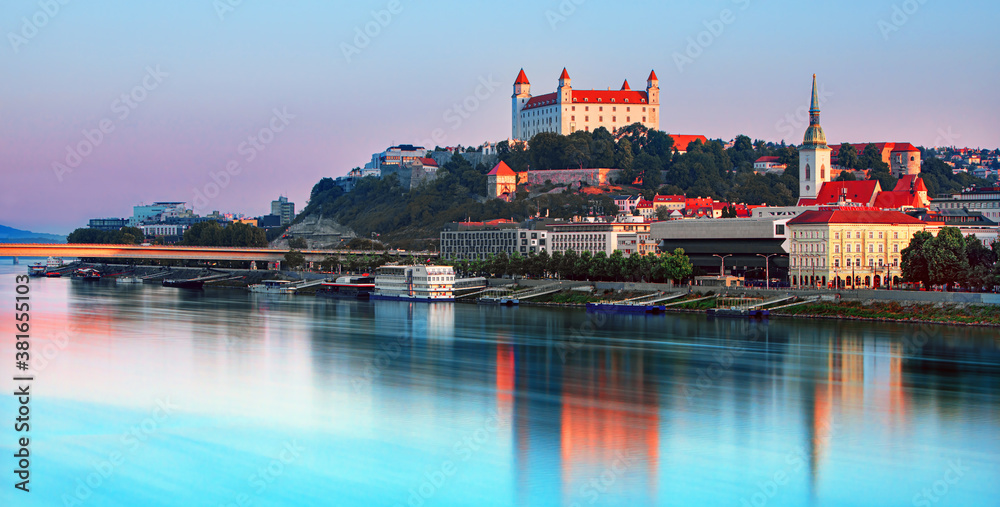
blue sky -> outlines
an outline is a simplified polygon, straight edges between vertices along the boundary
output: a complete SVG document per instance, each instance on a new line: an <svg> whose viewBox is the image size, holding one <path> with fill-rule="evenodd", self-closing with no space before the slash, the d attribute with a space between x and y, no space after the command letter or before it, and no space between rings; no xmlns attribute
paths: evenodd
<svg viewBox="0 0 1000 507"><path fill-rule="evenodd" d="M993 24L1000 16L999 4L984 1L878 0L841 2L736 0L622 3L593 0L478 2L355 1L345 2L234 0L189 0L166 2L11 0L3 3L0 96L0 224L40 231L65 233L95 217L131 215L131 205L159 200L193 201L215 182L225 182L217 195L204 197L200 211L221 210L256 215L268 212L270 201L283 193L302 208L312 185L321 177L342 175L392 143L475 144L509 137L511 85L520 67L525 69L535 94L554 91L560 70L567 66L575 88L619 87L624 78L639 89L652 68L661 80L661 130L729 139L740 133L765 140L799 142L806 123L794 116L808 101L811 76L815 72L825 93L822 122L830 142L905 141L920 145L948 144L1000 148L997 84L1000 73L1000 45ZM252 157L247 138L273 127ZM462 103L471 107L460 114L452 109ZM223 178L231 160L239 165Z"/></svg>

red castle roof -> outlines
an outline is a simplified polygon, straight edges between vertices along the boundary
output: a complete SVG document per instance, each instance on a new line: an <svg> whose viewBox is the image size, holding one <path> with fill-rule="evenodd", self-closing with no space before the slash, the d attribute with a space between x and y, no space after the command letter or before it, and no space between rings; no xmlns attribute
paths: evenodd
<svg viewBox="0 0 1000 507"><path fill-rule="evenodd" d="M912 184L913 190L917 192L927 192L928 190L923 181L918 175L905 175L899 179L893 191L898 192L910 192Z"/></svg>
<svg viewBox="0 0 1000 507"><path fill-rule="evenodd" d="M669 134L674 141L674 147L679 151L688 151L688 147L694 140L700 140L703 144L707 144L708 141L706 137L702 135L685 135Z"/></svg>
<svg viewBox="0 0 1000 507"><path fill-rule="evenodd" d="M565 67L564 68L560 76L559 77L560 80L565 79L570 79L570 78L567 71Z"/></svg>
<svg viewBox="0 0 1000 507"><path fill-rule="evenodd" d="M522 68L519 73L514 84L530 84Z"/></svg>
<svg viewBox="0 0 1000 507"><path fill-rule="evenodd" d="M626 79L623 84L621 88L622 91L626 91L631 89L630 88L627 79Z"/></svg>
<svg viewBox="0 0 1000 507"><path fill-rule="evenodd" d="M512 176L517 175L508 165L501 161L487 174L489 175L497 175Z"/></svg>
<svg viewBox="0 0 1000 507"><path fill-rule="evenodd" d="M651 72L648 78L648 80L658 80L657 75L656 77L655 71L651 70Z"/></svg>
<svg viewBox="0 0 1000 507"><path fill-rule="evenodd" d="M608 104L615 105L644 105L648 101L646 92L623 90L616 91L610 90L572 90L572 102L578 104L583 103L589 105L604 105ZM558 104L558 93L550 93L533 97L527 102L522 110L526 110Z"/></svg>
<svg viewBox="0 0 1000 507"><path fill-rule="evenodd" d="M830 210L809 210L788 221L789 225L809 224L856 223L902 224L910 224L917 225L926 223L918 219L897 211L854 210L838 209Z"/></svg>
<svg viewBox="0 0 1000 507"><path fill-rule="evenodd" d="M425 157L419 159L422 165L426 166L437 167L438 167L438 163L432 158L430 158Z"/></svg>

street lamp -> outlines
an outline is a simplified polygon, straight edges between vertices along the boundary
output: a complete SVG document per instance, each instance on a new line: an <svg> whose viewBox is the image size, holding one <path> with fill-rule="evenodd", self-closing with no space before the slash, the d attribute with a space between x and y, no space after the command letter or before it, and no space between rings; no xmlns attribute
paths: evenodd
<svg viewBox="0 0 1000 507"><path fill-rule="evenodd" d="M731 256L735 255L733 254L728 254L724 255L716 254L712 254L712 255L720 258L721 259L720 270L720 278L724 277L724 266L725 258Z"/></svg>
<svg viewBox="0 0 1000 507"><path fill-rule="evenodd" d="M765 270L766 284L766 288L769 288L770 279L769 276L769 261L770 257L780 255L776 253L774 254L755 254L765 258Z"/></svg>

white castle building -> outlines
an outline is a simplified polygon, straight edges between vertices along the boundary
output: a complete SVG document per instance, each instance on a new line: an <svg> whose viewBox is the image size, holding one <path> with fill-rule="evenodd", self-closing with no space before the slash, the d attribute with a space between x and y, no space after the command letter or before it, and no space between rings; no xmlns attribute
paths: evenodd
<svg viewBox="0 0 1000 507"><path fill-rule="evenodd" d="M612 132L619 128L638 122L650 129L659 129L659 89L657 75L652 70L647 80L646 91L632 91L626 79L620 90L574 90L565 67L559 79L559 85L556 92L532 97L530 90L530 84L522 68L513 86L512 105L512 135L514 139L527 141L540 132L550 132L567 136L577 130L592 131L602 126Z"/></svg>

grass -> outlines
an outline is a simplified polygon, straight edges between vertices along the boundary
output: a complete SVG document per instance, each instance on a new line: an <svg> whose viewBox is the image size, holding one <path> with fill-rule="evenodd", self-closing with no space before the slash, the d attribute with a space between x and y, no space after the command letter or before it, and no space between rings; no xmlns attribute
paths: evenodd
<svg viewBox="0 0 1000 507"><path fill-rule="evenodd" d="M904 321L925 321L945 323L991 325L1000 326L1000 307L987 305L956 305L924 304L902 305L897 302L843 302L839 304L825 303L814 303L777 310L774 314L866 319L874 319Z"/></svg>

